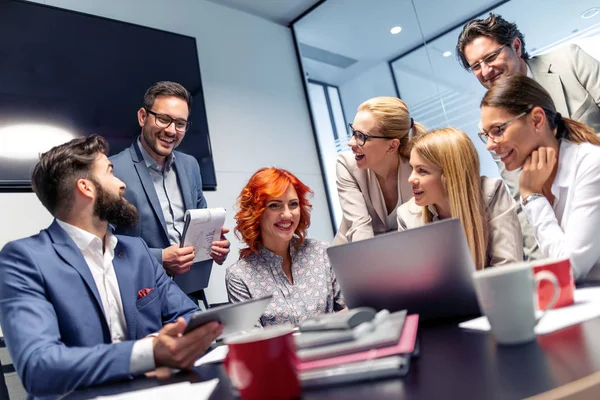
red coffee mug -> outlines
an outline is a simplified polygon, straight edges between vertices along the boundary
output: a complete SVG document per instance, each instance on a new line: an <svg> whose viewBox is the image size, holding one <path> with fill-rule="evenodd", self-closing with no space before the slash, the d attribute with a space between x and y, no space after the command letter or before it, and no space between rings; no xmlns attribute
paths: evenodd
<svg viewBox="0 0 600 400"><path fill-rule="evenodd" d="M245 400L264 399L291 399L299 397L301 393L301 389L296 368L296 357L294 340L292 334L292 327L286 326L278 326L229 338L224 341L230 347L224 365L234 387L238 390L241 398Z"/></svg>
<svg viewBox="0 0 600 400"><path fill-rule="evenodd" d="M571 264L569 259L557 260L545 259L547 260L537 260L532 263L534 274L540 271L549 271L553 273L558 280L560 288L560 293L559 298L556 303L552 308L554 309L574 304L574 297L575 285L571 268ZM553 287L551 283L547 281L541 281L538 287L537 293L538 297L539 309L544 310L549 304L553 296Z"/></svg>

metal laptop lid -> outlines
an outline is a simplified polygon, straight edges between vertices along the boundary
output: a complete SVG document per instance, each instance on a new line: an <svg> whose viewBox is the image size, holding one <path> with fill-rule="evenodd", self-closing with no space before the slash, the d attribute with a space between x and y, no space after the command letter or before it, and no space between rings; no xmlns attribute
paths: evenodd
<svg viewBox="0 0 600 400"><path fill-rule="evenodd" d="M475 268L461 223L458 219L447 219L404 231L387 233L370 239L345 244L328 248L327 251L345 300L349 307L372 307L378 310L387 309L391 312L408 308L409 313L418 313L423 320L454 317L478 314L479 310L471 276Z"/></svg>

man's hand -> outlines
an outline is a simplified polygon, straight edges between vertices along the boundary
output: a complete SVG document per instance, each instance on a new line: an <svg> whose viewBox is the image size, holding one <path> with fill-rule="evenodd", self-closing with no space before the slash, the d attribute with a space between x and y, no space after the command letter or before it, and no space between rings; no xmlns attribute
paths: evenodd
<svg viewBox="0 0 600 400"><path fill-rule="evenodd" d="M213 241L211 249L212 250L211 255L213 259L217 264L222 265L226 259L230 251L230 243L224 235L229 232L229 228L222 228L221 233L221 237L219 241Z"/></svg>
<svg viewBox="0 0 600 400"><path fill-rule="evenodd" d="M552 174L557 163L557 155L555 149L550 147L541 147L531 153L531 154L525 161L519 181L520 189L520 194L523 199L527 198L531 193L542 193L545 184Z"/></svg>
<svg viewBox="0 0 600 400"><path fill-rule="evenodd" d="M177 369L173 369L166 367L160 367L152 371L145 373L146 378L147 377L153 377L159 379L165 379L170 378L173 374L174 370L175 372L179 371Z"/></svg>
<svg viewBox="0 0 600 400"><path fill-rule="evenodd" d="M189 271L193 264L193 260L195 256L195 250L193 246L190 246L181 248L179 244L175 244L169 247L168 247L163 250L163 259L162 265L169 274L174 275L179 275Z"/></svg>
<svg viewBox="0 0 600 400"><path fill-rule="evenodd" d="M203 355L206 350L210 345L223 331L223 326L217 322L210 322L183 335L186 325L185 318L179 317L176 322L165 325L153 340L153 349L155 364L157 368L166 367L181 369L192 369L196 360Z"/></svg>

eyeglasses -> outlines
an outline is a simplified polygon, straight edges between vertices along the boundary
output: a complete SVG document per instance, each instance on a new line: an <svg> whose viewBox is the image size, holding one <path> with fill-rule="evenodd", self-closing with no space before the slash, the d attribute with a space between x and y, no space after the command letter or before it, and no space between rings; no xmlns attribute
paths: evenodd
<svg viewBox="0 0 600 400"><path fill-rule="evenodd" d="M165 114L159 114L152 111L144 107L147 112L155 117L155 122L157 126L166 130L173 122L176 130L181 133L185 133L189 128L191 126L191 122L181 119L174 119L169 116Z"/></svg>
<svg viewBox="0 0 600 400"><path fill-rule="evenodd" d="M505 130L511 123L525 115L529 113L532 110L528 110L505 122L501 124L496 126L492 126L488 131L483 130L483 131L478 133L479 137L484 144L487 144L488 139L491 139L494 143L498 143L502 140L497 140L498 138L502 139Z"/></svg>
<svg viewBox="0 0 600 400"><path fill-rule="evenodd" d="M369 138L393 139L395 138L393 137L381 136L377 136L368 134L358 131L353 128L352 124L348 124L349 129L348 134L349 138L355 137L354 138L358 146L364 146L364 145Z"/></svg>
<svg viewBox="0 0 600 400"><path fill-rule="evenodd" d="M479 73L481 70L481 64L484 63L488 66L495 61L501 52L506 46L507 45L502 46L496 50L488 54L482 59L480 61L475 63L469 67L469 71L475 74Z"/></svg>

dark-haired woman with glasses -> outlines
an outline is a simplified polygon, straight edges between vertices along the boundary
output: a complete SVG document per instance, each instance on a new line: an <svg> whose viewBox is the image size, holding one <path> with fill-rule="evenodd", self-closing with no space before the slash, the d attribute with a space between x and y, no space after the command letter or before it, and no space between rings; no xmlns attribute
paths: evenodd
<svg viewBox="0 0 600 400"><path fill-rule="evenodd" d="M411 118L406 103L395 97L377 97L366 101L360 105L353 122L349 127L350 140L348 144L352 152L343 153L338 157L336 169L338 193L343 214L343 218L337 234L333 241L334 245L367 239L379 234L397 230L396 209L402 204L406 202L413 196L408 180L411 171L408 162L410 155L409 141L412 134L425 133L425 128Z"/></svg>
<svg viewBox="0 0 600 400"><path fill-rule="evenodd" d="M521 202L528 221L544 256L554 258L570 258L575 281L600 280L600 248L598 240L598 228L600 224L600 141L591 128L586 125L568 118L564 118L558 113L550 95L535 81L523 75L513 75L501 79L487 92L481 103L483 132L479 135L486 143L488 150L494 152L509 172L523 167L519 180Z"/></svg>

